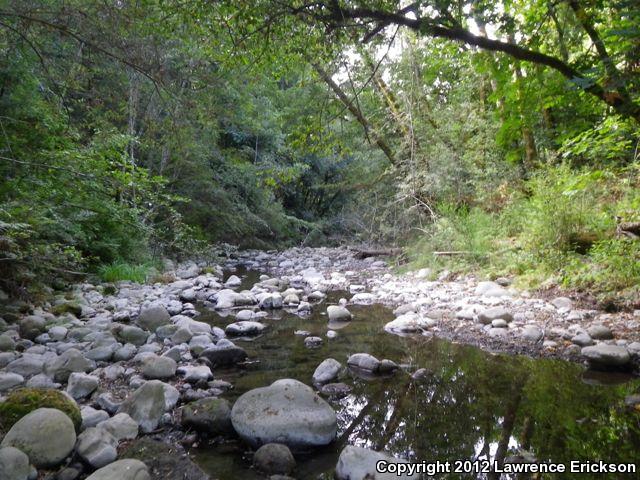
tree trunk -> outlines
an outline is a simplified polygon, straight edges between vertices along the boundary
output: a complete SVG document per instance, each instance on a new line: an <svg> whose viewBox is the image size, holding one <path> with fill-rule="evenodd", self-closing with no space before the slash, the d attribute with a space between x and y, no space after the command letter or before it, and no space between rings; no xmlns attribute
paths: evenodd
<svg viewBox="0 0 640 480"><path fill-rule="evenodd" d="M382 151L391 163L395 165L396 161L392 150L378 132L374 130L369 122L364 116L360 109L352 102L341 88L321 66L315 62L311 62L311 64L321 78L332 90L338 98L362 126L368 136L370 135L373 141Z"/></svg>

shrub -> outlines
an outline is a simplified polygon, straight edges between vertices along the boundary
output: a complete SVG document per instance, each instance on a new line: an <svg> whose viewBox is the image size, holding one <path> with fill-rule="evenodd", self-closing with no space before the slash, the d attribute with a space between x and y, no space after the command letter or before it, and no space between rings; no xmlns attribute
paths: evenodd
<svg viewBox="0 0 640 480"><path fill-rule="evenodd" d="M110 264L102 265L97 269L101 279L106 282L114 282L127 280L139 283L145 283L147 279L153 272L154 267L147 264L135 265L124 262L115 262Z"/></svg>

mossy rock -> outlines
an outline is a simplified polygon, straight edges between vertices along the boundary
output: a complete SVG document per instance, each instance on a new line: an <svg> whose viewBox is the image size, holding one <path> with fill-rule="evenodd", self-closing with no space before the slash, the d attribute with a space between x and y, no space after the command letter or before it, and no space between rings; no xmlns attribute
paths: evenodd
<svg viewBox="0 0 640 480"><path fill-rule="evenodd" d="M77 317L80 317L82 313L82 309L80 305L76 303L70 302L66 302L55 305L51 308L51 312L55 315L62 315L68 313L70 313Z"/></svg>
<svg viewBox="0 0 640 480"><path fill-rule="evenodd" d="M26 415L35 410L41 408L52 408L60 410L68 416L72 421L77 432L79 432L82 420L80 410L77 404L62 392L52 389L22 388L11 393L4 401L0 403L0 433L4 434L19 420Z"/></svg>

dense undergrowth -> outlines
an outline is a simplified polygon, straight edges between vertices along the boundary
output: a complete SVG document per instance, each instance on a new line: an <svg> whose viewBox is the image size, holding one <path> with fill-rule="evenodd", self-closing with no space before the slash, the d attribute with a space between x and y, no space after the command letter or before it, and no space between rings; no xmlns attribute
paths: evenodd
<svg viewBox="0 0 640 480"><path fill-rule="evenodd" d="M444 28L480 33L488 25L494 38L556 59L551 64L469 44L470 35L453 41L396 21L397 2L339 1L287 8L288 2L125 2L8 0L0 27L0 292L27 298L43 287L84 279L148 281L161 275L162 259L214 258L216 243L263 249L340 244L408 245L410 266L515 276L522 286L557 285L635 301L640 276L638 241L617 235L618 223L639 221L640 10L630 1L585 2L576 13L573 2L440 2L416 5L417 12ZM338 21L331 9L361 5L368 7L352 11L354 23ZM362 15L372 8L391 22L375 28Z"/></svg>
<svg viewBox="0 0 640 480"><path fill-rule="evenodd" d="M613 294L619 294L618 302L635 304L640 290L640 242L617 232L617 221L640 221L640 165L635 164L626 168L598 170L586 169L572 169L566 164L544 169L524 184L522 190L514 192L499 211L489 212L479 207L459 208L443 205L438 210L442 213L426 234L415 240L409 250L411 267L426 267L462 272L482 272L490 277L516 276L519 286L531 288L555 286L592 292L604 300L610 300ZM451 252L451 255L434 255L434 252Z"/></svg>

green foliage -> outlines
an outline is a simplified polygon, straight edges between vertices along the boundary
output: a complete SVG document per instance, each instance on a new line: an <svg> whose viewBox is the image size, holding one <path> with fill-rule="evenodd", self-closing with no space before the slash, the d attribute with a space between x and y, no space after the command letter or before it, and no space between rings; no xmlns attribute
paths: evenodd
<svg viewBox="0 0 640 480"><path fill-rule="evenodd" d="M53 389L21 388L9 394L3 402L0 402L0 432L6 432L19 420L26 415L35 410L41 408L51 408L59 410L66 414L72 421L77 432L79 432L82 421L80 410L77 404L72 400L61 392Z"/></svg>
<svg viewBox="0 0 640 480"><path fill-rule="evenodd" d="M114 282L126 280L132 281L138 283L144 283L155 270L154 266L148 265L134 265L123 262L114 262L114 263L99 265L98 272L101 280L107 282Z"/></svg>

